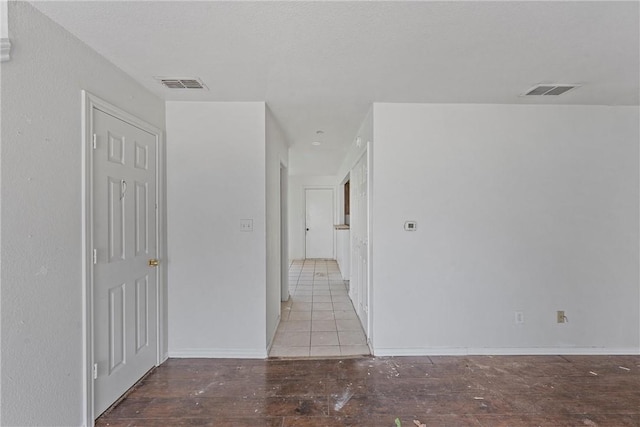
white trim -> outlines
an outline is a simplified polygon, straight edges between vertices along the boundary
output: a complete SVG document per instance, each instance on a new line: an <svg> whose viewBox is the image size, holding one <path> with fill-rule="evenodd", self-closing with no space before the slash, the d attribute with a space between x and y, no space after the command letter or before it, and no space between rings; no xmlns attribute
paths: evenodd
<svg viewBox="0 0 640 427"><path fill-rule="evenodd" d="M93 296L89 285L92 281L92 256L88 255L93 248L89 226L89 218L92 218L92 209L90 185L92 181L91 155L90 142L92 148L92 125L91 103L87 93L83 89L82 94L82 121L81 125L82 131L82 145L81 149L82 157L81 171L82 175L82 215L81 219L82 235L82 314L83 322L82 326L83 336L83 416L86 426L94 426L93 354L92 332L93 328L91 303Z"/></svg>
<svg viewBox="0 0 640 427"><path fill-rule="evenodd" d="M5 62L11 60L11 42L9 36L8 13L8 0L0 0L0 62Z"/></svg>
<svg viewBox="0 0 640 427"><path fill-rule="evenodd" d="M93 297L92 292L93 272L92 253L93 249L92 232L93 205L92 192L93 171L92 167L93 155L93 144L93 108L97 109L118 118L155 136L156 144L156 201L159 207L156 211L157 257L161 260L166 260L164 232L165 215L164 210L165 173L164 164L164 134L160 129L132 115L84 90L82 90L82 167L82 238L83 316L83 415L86 426L93 426L95 419L94 409L93 348L93 311L92 307ZM158 269L157 284L157 332L156 365L161 363L168 357L163 351L166 339L163 326L165 318L164 307L166 291L165 275L166 263L161 263L162 268Z"/></svg>
<svg viewBox="0 0 640 427"><path fill-rule="evenodd" d="M289 260L289 182L288 169L283 159L280 159L279 178L279 194L280 198L279 202L280 218L280 298L281 302L288 301L290 297L288 274L290 265ZM281 315L281 307L279 311Z"/></svg>
<svg viewBox="0 0 640 427"><path fill-rule="evenodd" d="M370 343L373 338L373 287L373 224L372 220L373 204L373 158L372 145L371 141L367 141L365 145L365 154L367 157L367 238L367 265L368 269L367 274L367 320L368 324L367 331L367 339Z"/></svg>
<svg viewBox="0 0 640 427"><path fill-rule="evenodd" d="M11 53L11 42L9 38L1 38L0 41L0 62L6 62L10 60L11 58L10 51Z"/></svg>
<svg viewBox="0 0 640 427"><path fill-rule="evenodd" d="M174 358L235 358L258 359L263 359L267 358L267 350L258 348L254 349L217 348L186 348L188 349L169 350L169 357Z"/></svg>
<svg viewBox="0 0 640 427"><path fill-rule="evenodd" d="M478 348L456 347L436 347L432 348L375 348L373 352L376 357L383 356L460 356L483 355L572 355L640 355L640 348L622 348L592 347L541 347L519 348Z"/></svg>

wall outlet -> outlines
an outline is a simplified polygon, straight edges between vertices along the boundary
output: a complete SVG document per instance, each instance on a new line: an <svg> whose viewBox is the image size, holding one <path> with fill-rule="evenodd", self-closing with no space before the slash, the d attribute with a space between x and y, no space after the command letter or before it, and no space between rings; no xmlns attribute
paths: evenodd
<svg viewBox="0 0 640 427"><path fill-rule="evenodd" d="M515 323L518 324L524 324L524 313L520 311L516 311L515 314Z"/></svg>
<svg viewBox="0 0 640 427"><path fill-rule="evenodd" d="M558 310L557 313L557 323L564 323L568 322L568 318L565 315L565 311L561 310Z"/></svg>
<svg viewBox="0 0 640 427"><path fill-rule="evenodd" d="M417 229L417 222L415 221L406 221L404 225L404 230L407 231L416 231Z"/></svg>

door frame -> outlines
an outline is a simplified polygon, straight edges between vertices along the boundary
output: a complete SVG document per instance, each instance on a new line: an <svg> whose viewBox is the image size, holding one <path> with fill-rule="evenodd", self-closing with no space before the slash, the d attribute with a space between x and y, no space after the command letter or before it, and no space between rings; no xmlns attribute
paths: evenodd
<svg viewBox="0 0 640 427"><path fill-rule="evenodd" d="M280 257L280 298L281 302L288 301L290 297L288 276L289 264L289 244L288 235L289 231L288 214L288 170L284 163L281 162L279 171L280 181Z"/></svg>
<svg viewBox="0 0 640 427"><path fill-rule="evenodd" d="M332 219L334 226L336 223L336 190L335 186L309 186L305 185L303 188L303 192L304 196L303 201L304 211L303 224L303 237L304 259L307 259L307 247L306 230L307 226L306 222L307 208L307 190L331 190L332 194L332 205L331 209L332 215ZM332 259L335 259L336 253L336 246L335 229L332 228L333 237L332 252Z"/></svg>
<svg viewBox="0 0 640 427"><path fill-rule="evenodd" d="M94 406L94 389L93 366L94 362L93 345L93 199L93 108L99 110L154 135L157 155L156 160L156 224L157 258L161 260L156 282L157 296L156 302L157 306L156 331L157 337L156 366L166 360L166 338L164 325L166 318L166 270L165 241L165 155L164 134L162 130L82 89L82 148L82 286L83 373L83 389L82 393L84 422L86 426L94 426L95 419Z"/></svg>

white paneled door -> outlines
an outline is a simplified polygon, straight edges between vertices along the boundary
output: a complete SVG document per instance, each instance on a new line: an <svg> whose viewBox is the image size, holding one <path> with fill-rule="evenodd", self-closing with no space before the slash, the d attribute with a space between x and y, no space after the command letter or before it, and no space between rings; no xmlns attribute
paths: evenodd
<svg viewBox="0 0 640 427"><path fill-rule="evenodd" d="M367 149L350 173L350 194L351 264L351 279L349 289L349 293L367 338L370 338L370 330L369 289L369 273L370 269L369 262L369 188L369 150Z"/></svg>
<svg viewBox="0 0 640 427"><path fill-rule="evenodd" d="M156 165L157 148L155 136L118 118L94 108L92 113L94 134L92 194L93 254L93 309L94 415L100 415L150 369L155 366L157 359L157 318L158 278L157 268Z"/></svg>
<svg viewBox="0 0 640 427"><path fill-rule="evenodd" d="M333 193L333 189L306 189L305 194L306 217L305 252L305 258L321 258L332 259L334 256L334 238Z"/></svg>

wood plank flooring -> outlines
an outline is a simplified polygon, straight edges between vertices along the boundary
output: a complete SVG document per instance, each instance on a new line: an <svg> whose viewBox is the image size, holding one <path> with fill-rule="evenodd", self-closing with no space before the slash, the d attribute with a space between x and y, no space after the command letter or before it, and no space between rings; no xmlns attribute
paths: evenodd
<svg viewBox="0 0 640 427"><path fill-rule="evenodd" d="M485 356L459 357L435 357L351 358L290 360L170 359L137 385L124 400L97 420L97 426L301 426L341 426L394 427L396 418L400 419L403 427L413 427L414 418L429 426L553 426L581 426L640 427L640 356Z"/></svg>

